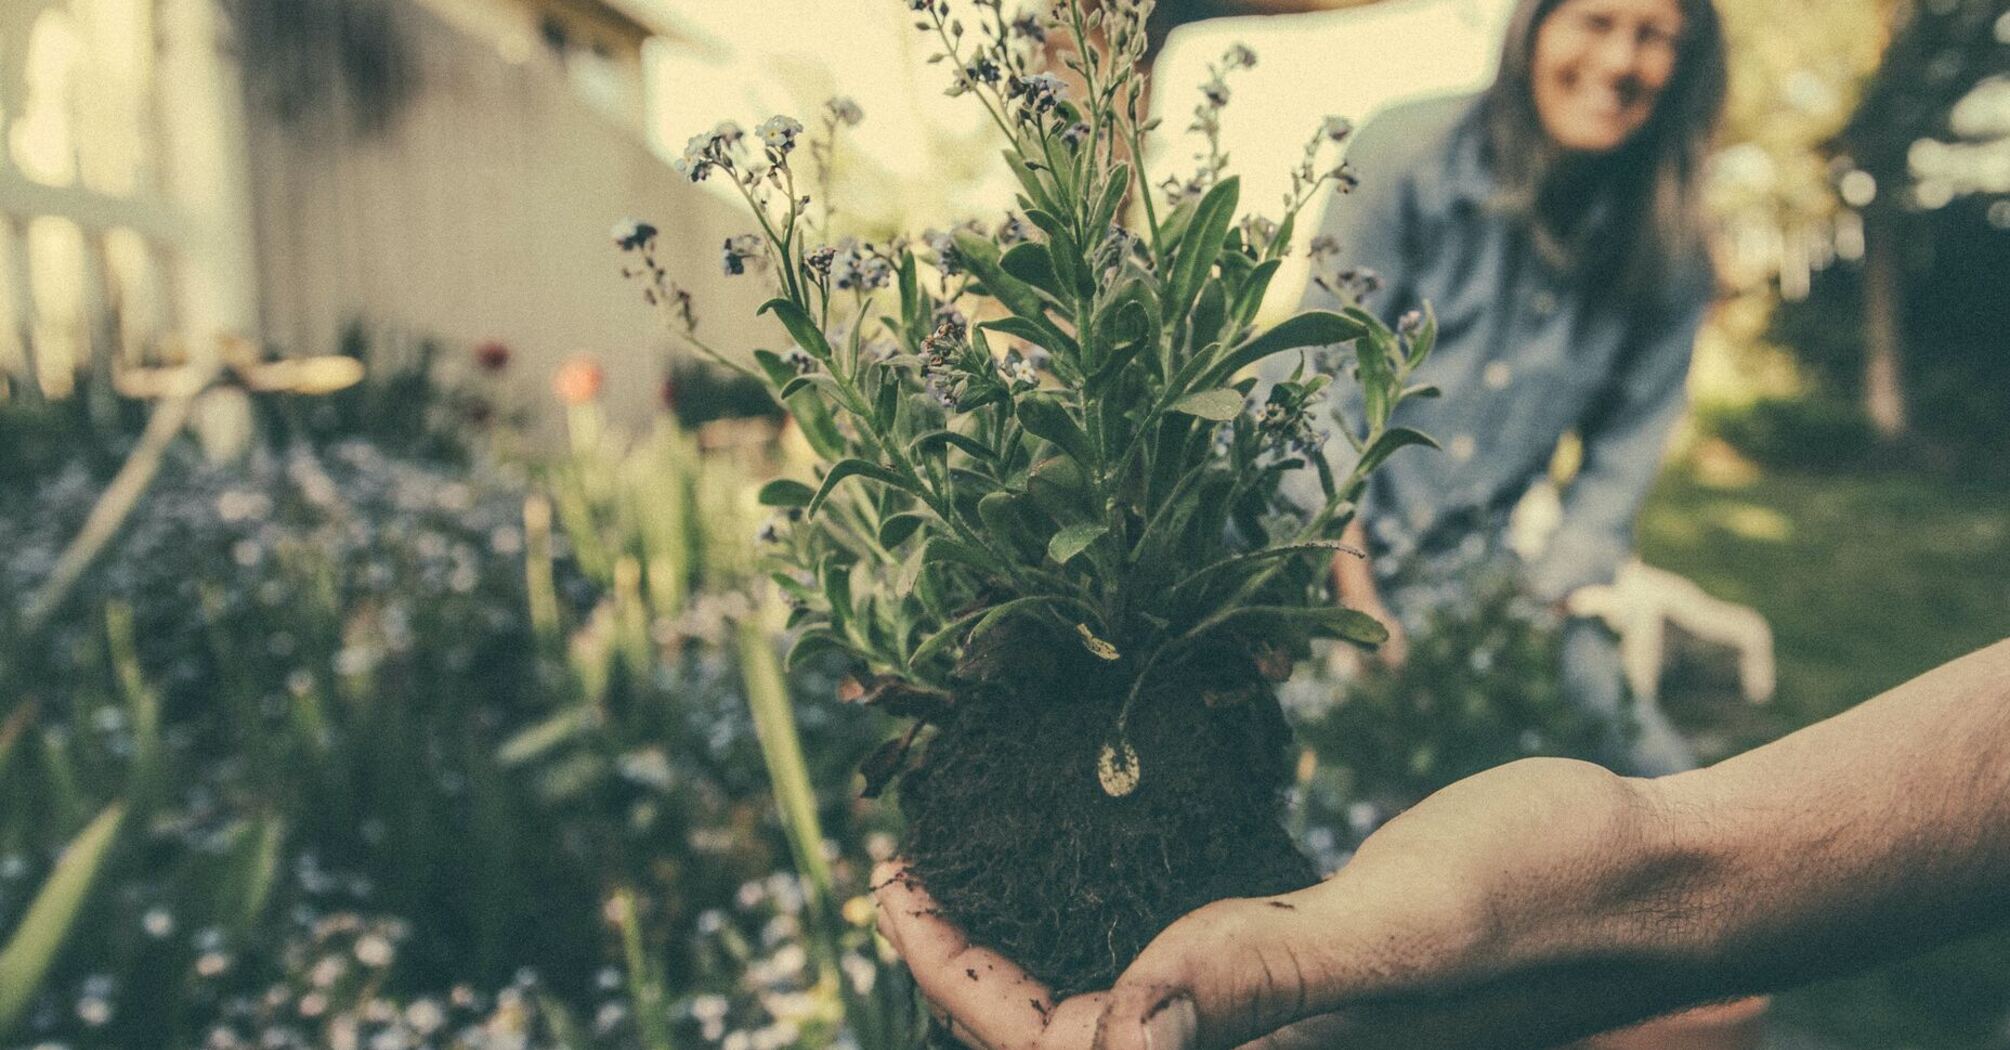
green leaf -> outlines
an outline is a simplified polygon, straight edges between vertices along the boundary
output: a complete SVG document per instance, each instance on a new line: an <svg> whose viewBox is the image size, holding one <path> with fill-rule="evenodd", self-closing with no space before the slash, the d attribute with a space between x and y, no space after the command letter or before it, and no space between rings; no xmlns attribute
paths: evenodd
<svg viewBox="0 0 2010 1050"><path fill-rule="evenodd" d="M122 802L109 805L67 845L51 873L0 952L0 1033L18 1032L24 1010L31 1001L60 949L69 941L72 927L94 881L108 860L126 811Z"/></svg>
<svg viewBox="0 0 2010 1050"><path fill-rule="evenodd" d="M822 582L824 596L830 609L830 619L835 630L844 630L853 613L850 583L851 565L838 563L835 555L828 555L821 563L818 574Z"/></svg>
<svg viewBox="0 0 2010 1050"><path fill-rule="evenodd" d="M1394 407L1395 379L1391 358L1395 348L1393 336L1377 322L1355 345L1358 377L1363 396L1363 408L1369 428L1380 428L1386 424Z"/></svg>
<svg viewBox="0 0 2010 1050"><path fill-rule="evenodd" d="M247 930L262 915L277 875L284 837L284 821L276 815L270 815L243 827L231 845L230 868L223 881L224 889L219 899L232 902L231 927L237 931Z"/></svg>
<svg viewBox="0 0 2010 1050"><path fill-rule="evenodd" d="M1203 347L1209 344L1226 341L1223 330L1227 315L1226 294L1222 280L1210 278L1205 281L1198 300L1191 313L1188 336L1189 346Z"/></svg>
<svg viewBox="0 0 2010 1050"><path fill-rule="evenodd" d="M1052 442L1063 451L1085 465L1095 461L1088 437L1066 407L1052 395L1034 392L1017 400L1016 409L1020 421L1028 432Z"/></svg>
<svg viewBox="0 0 2010 1050"><path fill-rule="evenodd" d="M1128 190L1131 177L1131 165L1120 162L1109 174L1110 180L1091 215L1087 230L1099 230L1107 228L1115 219L1124 197Z"/></svg>
<svg viewBox="0 0 2010 1050"><path fill-rule="evenodd" d="M1007 150L1003 153L1007 164L1029 196L1039 208L1051 212L1056 212L1060 210L1052 195L1037 173L1027 166L1015 151Z"/></svg>
<svg viewBox="0 0 2010 1050"><path fill-rule="evenodd" d="M967 267L983 284L987 293L1018 315L1039 324L1046 324L1044 300L1032 286L1005 272L1000 264L996 246L987 239L977 237L967 231L959 231L953 236L958 255Z"/></svg>
<svg viewBox="0 0 2010 1050"><path fill-rule="evenodd" d="M1217 614L1189 633L1187 637L1192 638L1235 621L1252 620L1273 625L1270 629L1295 627L1318 636L1335 637L1366 646L1376 646L1387 640L1389 632L1384 624L1364 612L1335 605L1312 606L1250 606L1233 609Z"/></svg>
<svg viewBox="0 0 2010 1050"><path fill-rule="evenodd" d="M880 524L877 534L877 541L882 548L890 551L902 544L913 535L926 519L922 515L914 513L900 513L889 516Z"/></svg>
<svg viewBox="0 0 2010 1050"><path fill-rule="evenodd" d="M1234 419L1243 410L1245 398L1242 393L1232 388L1221 388L1196 393L1186 396L1172 406L1173 411L1219 422Z"/></svg>
<svg viewBox="0 0 2010 1050"><path fill-rule="evenodd" d="M1192 588L1214 576L1229 569L1293 555L1312 552L1334 553L1343 552L1359 556L1366 556L1359 549L1336 540L1316 540L1297 543L1283 544L1237 555L1209 564L1175 584L1168 597L1175 601Z"/></svg>
<svg viewBox="0 0 2010 1050"><path fill-rule="evenodd" d="M830 375L820 372L813 372L795 376L781 387L778 396L786 401L812 389L821 389L835 401L841 399L841 389Z"/></svg>
<svg viewBox="0 0 2010 1050"><path fill-rule="evenodd" d="M1226 380L1241 370L1275 354L1301 348L1331 345L1357 339L1367 333L1364 325L1346 316L1328 311L1313 311L1297 315L1234 347L1205 370L1200 379L1201 385L1214 385Z"/></svg>
<svg viewBox="0 0 2010 1050"><path fill-rule="evenodd" d="M991 575L1001 575L1005 572L1003 563L984 549L946 536L939 536L930 540L927 546L927 560L939 562L955 562Z"/></svg>
<svg viewBox="0 0 2010 1050"><path fill-rule="evenodd" d="M938 429L923 434L915 439L911 446L911 452L917 456L929 454L937 448L946 445L953 446L975 457L986 460L995 459L996 453L992 449L968 435L945 429Z"/></svg>
<svg viewBox="0 0 2010 1050"><path fill-rule="evenodd" d="M1041 325L1020 317L1006 317L980 323L976 328L980 330L1001 332L1021 339L1060 355L1065 355L1064 359L1071 360L1079 356L1079 345L1077 341L1049 325Z"/></svg>
<svg viewBox="0 0 2010 1050"><path fill-rule="evenodd" d="M1063 223L1044 210L1033 209L1026 216L1049 237L1047 253L1062 296L1069 301L1094 294L1094 283L1083 262L1081 250Z"/></svg>
<svg viewBox="0 0 2010 1050"><path fill-rule="evenodd" d="M1273 258L1258 264L1238 289L1230 307L1230 318L1237 327L1251 323L1262 303L1272 280L1282 263L1281 259Z"/></svg>
<svg viewBox="0 0 2010 1050"><path fill-rule="evenodd" d="M1058 521L1066 521L1092 513L1089 487L1086 475L1076 460L1066 456L1053 456L1032 466L1028 472L1027 489L1037 505L1050 517Z"/></svg>
<svg viewBox="0 0 2010 1050"><path fill-rule="evenodd" d="M862 476L905 491L914 492L914 487L907 478L889 468L859 458L847 458L834 464L807 506L805 512L812 516L816 514L838 483L853 476Z"/></svg>
<svg viewBox="0 0 2010 1050"><path fill-rule="evenodd" d="M800 424L805 439L823 459L838 459L844 454L844 443L826 404L813 390L803 390L787 398L776 397ZM758 349L752 352L756 362L773 385L780 389L796 376L795 370L770 350Z"/></svg>
<svg viewBox="0 0 2010 1050"><path fill-rule="evenodd" d="M1054 535L1048 544L1048 556L1058 564L1065 565L1097 540L1107 534L1109 530L1106 523L1084 523L1065 527Z"/></svg>
<svg viewBox="0 0 2010 1050"><path fill-rule="evenodd" d="M1212 268L1225 242L1238 200L1240 179L1231 177L1215 184L1202 199L1191 222L1180 240L1177 258L1167 285L1166 303L1169 318L1177 318L1184 314L1201 283Z"/></svg>
<svg viewBox="0 0 2010 1050"><path fill-rule="evenodd" d="M908 658L908 666L910 670L945 651L954 644L959 633L979 617L991 610L980 608L957 617L925 639Z"/></svg>
<svg viewBox="0 0 2010 1050"><path fill-rule="evenodd" d="M1435 449L1440 448L1435 440L1422 433L1408 427L1395 427L1387 430L1377 437L1364 451L1358 468L1363 475L1371 472L1397 450L1412 445L1423 445Z"/></svg>
<svg viewBox="0 0 2010 1050"><path fill-rule="evenodd" d="M1057 278L1056 271L1047 246L1033 242L1026 242L1014 246L1001 257L1000 266L1007 273L1024 282L1059 298L1062 294L1062 282Z"/></svg>
<svg viewBox="0 0 2010 1050"><path fill-rule="evenodd" d="M593 707L581 705L562 712L517 732L497 748L496 758L498 763L506 767L521 765L547 753L591 727L596 721Z"/></svg>
<svg viewBox="0 0 2010 1050"><path fill-rule="evenodd" d="M762 486L757 495L757 502L764 506L777 507L806 507L815 494L815 490L805 483L791 479L781 478L773 480Z"/></svg>
<svg viewBox="0 0 2010 1050"><path fill-rule="evenodd" d="M1009 548L1028 553L1038 550L1037 539L1020 511L1020 502L1029 499L1024 495L1001 490L988 493L977 504L978 513L993 541L1005 543Z"/></svg>
<svg viewBox="0 0 2010 1050"><path fill-rule="evenodd" d="M831 347L820 329L804 310L791 300L777 297L768 301L757 310L757 315L773 311L797 344L820 361L828 361L832 354Z"/></svg>
<svg viewBox="0 0 2010 1050"><path fill-rule="evenodd" d="M898 293L902 317L901 324L907 330L913 329L927 312L926 305L921 301L916 260L912 252L902 251L898 279Z"/></svg>
<svg viewBox="0 0 2010 1050"><path fill-rule="evenodd" d="M1009 617L1024 614L1045 606L1057 606L1067 604L1069 600L1050 595L1034 595L1005 602L988 610L969 632L971 641L979 638Z"/></svg>
<svg viewBox="0 0 2010 1050"><path fill-rule="evenodd" d="M783 659L783 670L788 673L796 670L801 660L820 650L848 651L842 636L827 628L818 627L803 630L790 645Z"/></svg>

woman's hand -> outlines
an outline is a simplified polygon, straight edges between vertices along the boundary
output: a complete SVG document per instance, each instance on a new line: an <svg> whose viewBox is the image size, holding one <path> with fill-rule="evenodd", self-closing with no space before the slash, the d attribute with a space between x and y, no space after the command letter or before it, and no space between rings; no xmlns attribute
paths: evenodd
<svg viewBox="0 0 2010 1050"><path fill-rule="evenodd" d="M1332 568L1336 599L1344 606L1366 613L1388 628L1389 636L1376 651L1376 659L1391 670L1400 668L1407 661L1408 649L1407 638L1400 621L1387 607L1381 596L1371 568L1364 556L1343 552L1336 553ZM1356 550L1366 550L1367 539L1361 519L1357 516L1344 528L1341 540Z"/></svg>

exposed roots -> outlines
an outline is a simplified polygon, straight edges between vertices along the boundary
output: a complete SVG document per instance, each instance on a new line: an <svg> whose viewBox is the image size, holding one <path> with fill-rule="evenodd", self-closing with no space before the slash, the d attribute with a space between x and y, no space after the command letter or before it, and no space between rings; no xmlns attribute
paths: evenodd
<svg viewBox="0 0 2010 1050"><path fill-rule="evenodd" d="M965 696L900 784L900 803L907 820L905 859L942 909L975 943L999 950L1063 996L1107 987L1152 938L1178 917L1216 899L1281 894L1311 885L1318 874L1280 827L1282 791L1290 775L1288 728L1269 692L1232 707L1211 710L1194 693L1144 697L1130 716L1128 737L1139 758L1139 785L1130 795L1112 799L1099 785L1097 764L1115 723L1116 691L1092 680L1073 693L1041 688L1036 696L995 689Z"/></svg>

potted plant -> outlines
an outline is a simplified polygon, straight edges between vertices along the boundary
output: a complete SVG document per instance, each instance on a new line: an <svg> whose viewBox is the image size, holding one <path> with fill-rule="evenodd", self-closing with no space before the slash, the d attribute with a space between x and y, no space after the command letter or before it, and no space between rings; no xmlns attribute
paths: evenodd
<svg viewBox="0 0 2010 1050"><path fill-rule="evenodd" d="M973 940L1003 951L1061 994L1106 985L1164 925L1209 900L1301 889L1318 876L1277 822L1290 774L1289 730L1270 690L1318 635L1373 647L1384 627L1331 599L1326 569L1367 475L1393 451L1429 439L1387 423L1435 335L1428 315L1391 328L1357 307L1257 325L1259 307L1291 244L1296 215L1324 188L1352 186L1347 169L1322 163L1349 128L1331 119L1309 141L1277 220L1238 216L1238 181L1225 175L1212 120L1227 96L1218 79L1206 87L1195 125L1209 143L1196 175L1157 186L1142 164L1146 2L1062 0L1048 17L1008 16L996 0L905 0L950 75L950 91L985 107L1007 141L1003 160L1019 181L1018 212L989 233L971 225L912 244L825 243L815 195L830 137L860 116L850 102L831 103L816 134L780 116L747 133L729 124L693 138L677 165L689 178L731 180L760 228L724 245L728 272L763 268L780 290L761 310L794 345L753 357L820 461L814 477L771 481L759 495L779 516L765 535L775 582L793 603L791 660L828 650L853 665L846 696L914 722L864 763L867 796L896 785L908 867ZM1359 454L1349 471L1329 468L1315 417L1333 367L1307 368L1308 352L1350 356L1362 417L1339 421ZM655 230L631 223L616 231L648 296L701 351L688 301L654 258ZM1301 359L1257 401L1251 367ZM1282 492L1295 473L1316 496L1309 507ZM1254 62L1237 47L1218 72ZM1041 67L1056 55L1068 79Z"/></svg>

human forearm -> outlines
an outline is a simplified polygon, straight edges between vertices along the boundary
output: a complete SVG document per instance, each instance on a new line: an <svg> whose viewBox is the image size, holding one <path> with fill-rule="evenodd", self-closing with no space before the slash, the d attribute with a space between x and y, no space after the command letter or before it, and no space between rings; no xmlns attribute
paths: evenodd
<svg viewBox="0 0 2010 1050"><path fill-rule="evenodd" d="M1697 1003L1782 987L1906 952L2003 918L2010 907L2010 713L2010 641L1933 671L1837 718L1710 769L1657 780L1625 779L1575 761L1526 760L1467 779L1434 795L1378 832L1333 880L1285 898L1215 904L1166 932L1118 983L1102 1023L1105 1048L1137 1050L1146 1017L1192 1015L1195 1040L1157 1040L1152 1046L1233 1047L1268 1031L1280 1034L1265 1050L1332 1045L1538 1047L1551 1045Z"/></svg>
<svg viewBox="0 0 2010 1050"><path fill-rule="evenodd" d="M1683 906L1698 917L1700 962L1746 989L1782 986L1906 953L2010 916L2010 640L1936 669L1830 720L1708 769L1656 781L1677 853L1698 868Z"/></svg>

